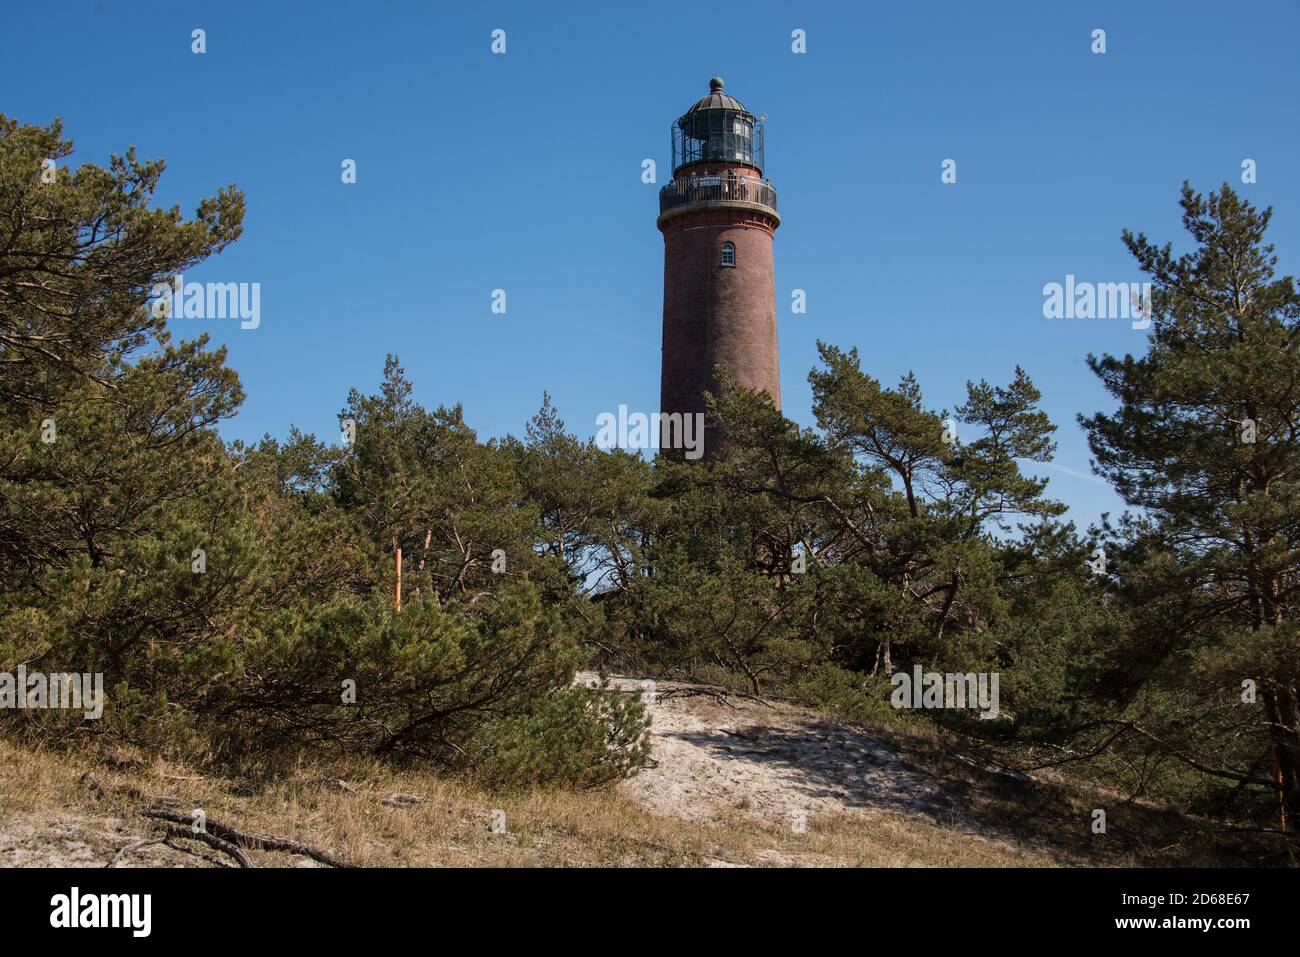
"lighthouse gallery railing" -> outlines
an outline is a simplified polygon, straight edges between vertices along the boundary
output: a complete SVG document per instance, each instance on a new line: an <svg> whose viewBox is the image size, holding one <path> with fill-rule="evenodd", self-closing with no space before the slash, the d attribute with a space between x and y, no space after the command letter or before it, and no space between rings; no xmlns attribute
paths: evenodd
<svg viewBox="0 0 1300 957"><path fill-rule="evenodd" d="M724 201L747 202L765 206L775 211L777 207L776 190L770 183L743 176L730 177L713 175L701 177L679 177L663 187L660 192L660 213L688 204Z"/></svg>

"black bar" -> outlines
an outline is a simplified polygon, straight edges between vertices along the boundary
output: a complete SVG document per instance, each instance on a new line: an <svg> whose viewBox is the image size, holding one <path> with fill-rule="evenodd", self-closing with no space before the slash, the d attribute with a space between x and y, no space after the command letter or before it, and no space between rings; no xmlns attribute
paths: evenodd
<svg viewBox="0 0 1300 957"><path fill-rule="evenodd" d="M504 935L521 935L535 946L679 938L689 930L693 945L705 940L770 942L783 926L807 942L833 937L868 944L911 939L945 948L1019 939L1053 947L1100 939L1179 942L1198 936L1228 947L1257 933L1286 935L1293 925L1300 875L1296 870L1073 870L998 869L904 870L351 870L285 869L70 870L0 871L6 944L41 936L77 944L112 940L128 945L255 946L254 942L337 945L373 940L375 934L451 946L452 935L467 934L475 947L488 946ZM74 886L83 905L88 895L149 894L149 936L136 938L131 928L52 928L55 894L69 897ZM1196 928L1161 925L1178 919L1247 921L1249 926ZM1154 920L1154 927L1117 926L1118 920ZM1197 895L1210 895L1210 903L1192 903Z"/></svg>

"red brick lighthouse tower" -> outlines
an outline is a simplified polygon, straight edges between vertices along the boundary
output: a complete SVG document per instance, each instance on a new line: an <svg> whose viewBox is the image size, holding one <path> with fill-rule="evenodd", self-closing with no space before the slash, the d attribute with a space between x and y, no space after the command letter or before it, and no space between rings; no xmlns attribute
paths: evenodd
<svg viewBox="0 0 1300 957"><path fill-rule="evenodd" d="M768 392L779 409L780 400L773 269L773 235L780 222L773 185L763 177L763 117L750 113L738 100L724 93L721 77L710 80L710 92L672 124L673 180L660 191L660 214L656 223L665 240L661 413L705 412L704 392L719 394L713 366L724 365L741 385ZM705 455L718 449L714 431L706 432Z"/></svg>

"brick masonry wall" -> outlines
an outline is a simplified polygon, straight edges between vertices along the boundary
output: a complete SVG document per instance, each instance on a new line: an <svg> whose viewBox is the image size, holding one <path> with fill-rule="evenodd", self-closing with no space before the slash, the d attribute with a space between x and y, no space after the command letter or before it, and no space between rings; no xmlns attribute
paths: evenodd
<svg viewBox="0 0 1300 957"><path fill-rule="evenodd" d="M661 412L704 412L703 392L718 392L712 366L722 364L746 387L768 391L779 409L780 395L773 269L773 235L771 221L739 210L714 209L685 215L665 223L664 316L661 385ZM730 241L736 246L736 266L721 266L723 243Z"/></svg>

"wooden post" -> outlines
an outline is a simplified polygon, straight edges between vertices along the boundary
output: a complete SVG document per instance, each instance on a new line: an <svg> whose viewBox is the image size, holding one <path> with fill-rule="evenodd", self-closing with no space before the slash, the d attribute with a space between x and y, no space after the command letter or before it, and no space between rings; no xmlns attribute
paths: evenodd
<svg viewBox="0 0 1300 957"><path fill-rule="evenodd" d="M396 581L395 592L395 600L396 612L400 614L402 607L402 587L401 583L402 573L402 552L400 546L395 548Z"/></svg>
<svg viewBox="0 0 1300 957"><path fill-rule="evenodd" d="M1277 793L1278 801L1279 829L1286 832L1288 825L1288 819L1286 805L1286 792L1279 787ZM1272 759L1275 782L1280 786L1285 784L1281 770L1278 753L1278 745L1274 744L1272 751Z"/></svg>

